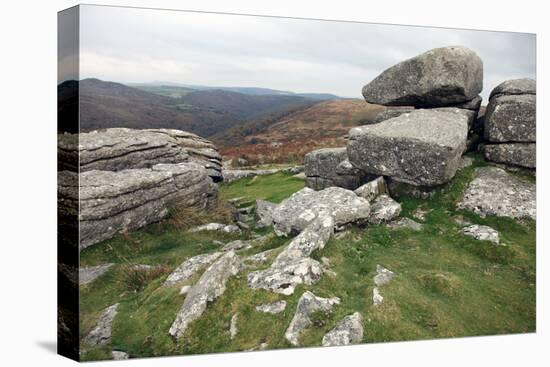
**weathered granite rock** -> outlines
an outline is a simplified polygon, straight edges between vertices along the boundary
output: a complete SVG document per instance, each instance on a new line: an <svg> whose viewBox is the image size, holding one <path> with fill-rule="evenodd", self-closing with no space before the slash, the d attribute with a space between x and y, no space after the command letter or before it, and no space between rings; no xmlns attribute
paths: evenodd
<svg viewBox="0 0 550 367"><path fill-rule="evenodd" d="M79 267L79 284L82 285L88 284L92 282L100 276L102 275L110 268L115 264L112 263L107 263L102 265L87 267Z"/></svg>
<svg viewBox="0 0 550 367"><path fill-rule="evenodd" d="M275 250L276 249L270 249L272 250L267 250L250 256L245 259L246 262L253 263L264 263Z"/></svg>
<svg viewBox="0 0 550 367"><path fill-rule="evenodd" d="M380 176L375 179L370 181L356 189L354 191L356 195L364 198L370 202L380 195L389 193L384 178L385 177Z"/></svg>
<svg viewBox="0 0 550 367"><path fill-rule="evenodd" d="M185 162L194 162L203 166L211 178L216 182L221 180L221 157L216 148L211 142L197 135L184 131L168 129L146 129L111 128L76 134L63 134L58 137L58 149L61 165L61 170L77 171L78 162L80 162L80 172L95 170L110 171L117 171L129 169L150 168L160 163L175 164Z"/></svg>
<svg viewBox="0 0 550 367"><path fill-rule="evenodd" d="M387 195L384 194L377 197L373 202L371 206L371 213L367 221L371 224L379 224L384 222L388 222L398 217L401 212L401 204L397 202Z"/></svg>
<svg viewBox="0 0 550 367"><path fill-rule="evenodd" d="M523 78L521 79L516 79L504 81L492 90L489 99L496 98L500 96L507 95L520 95L527 94L536 95L536 80L527 78Z"/></svg>
<svg viewBox="0 0 550 367"><path fill-rule="evenodd" d="M201 254L187 259L171 273L165 281L164 285L169 286L188 280L192 276L199 271L212 263L222 255L221 251L208 254Z"/></svg>
<svg viewBox="0 0 550 367"><path fill-rule="evenodd" d="M334 222L331 216L324 216L315 219L296 237L289 244L277 257L269 268L262 270L252 272L248 274L248 285L252 288L260 288L270 290L276 293L291 295L298 284L305 284L309 285L313 284L319 280L323 272L321 264L319 262L308 257L313 251L323 248L333 232Z"/></svg>
<svg viewBox="0 0 550 367"><path fill-rule="evenodd" d="M230 323L230 339L234 339L238 332L237 321L238 323L238 315L236 312L232 317Z"/></svg>
<svg viewBox="0 0 550 367"><path fill-rule="evenodd" d="M113 321L117 314L117 309L119 305L118 303L108 307L104 310L96 327L91 330L89 334L85 337L84 342L91 346L95 346L104 345L111 341L112 329L112 325Z"/></svg>
<svg viewBox="0 0 550 367"><path fill-rule="evenodd" d="M272 217L272 213L275 208L277 204L267 201L263 200L256 200L256 209L255 213L257 218L256 223L256 228L262 228L269 227L273 224Z"/></svg>
<svg viewBox="0 0 550 367"><path fill-rule="evenodd" d="M498 231L488 226L482 225L475 225L475 224L463 228L462 231L463 234L472 237L477 240L489 241L494 243L498 245L500 241Z"/></svg>
<svg viewBox="0 0 550 367"><path fill-rule="evenodd" d="M395 274L391 271L377 264L376 269L376 274L373 279L376 286L379 287L383 285L388 284L393 278Z"/></svg>
<svg viewBox="0 0 550 367"><path fill-rule="evenodd" d="M112 356L113 360L125 360L129 359L129 354L125 352L121 351L117 351L113 350L112 352Z"/></svg>
<svg viewBox="0 0 550 367"><path fill-rule="evenodd" d="M323 337L322 344L324 346L337 346L353 344L357 344L361 342L363 338L363 318L359 312L355 312L354 314L346 316L337 324L335 328L330 331Z"/></svg>
<svg viewBox="0 0 550 367"><path fill-rule="evenodd" d="M158 164L151 168L131 169L120 171L88 171L78 174L68 171L58 172L58 203L61 215L78 215L80 220L80 249L110 238L117 233L137 229L147 224L160 220L169 214L169 209L173 207L194 207L201 209L208 207L217 200L218 189L207 174L203 167L195 163L182 163L178 164ZM73 189L79 186L79 190Z"/></svg>
<svg viewBox="0 0 550 367"><path fill-rule="evenodd" d="M415 231L419 231L422 230L423 226L422 224L415 221L409 218L403 217L388 223L387 226L391 228L398 229L404 228L406 229L410 229Z"/></svg>
<svg viewBox="0 0 550 367"><path fill-rule="evenodd" d="M362 126L351 129L347 149L349 160L354 166L368 173L386 176L390 176L394 180L415 185L431 186L445 183L452 179L458 168L461 156L465 148L468 129L468 120L462 113L451 113L447 111L427 110L416 110L378 124Z"/></svg>
<svg viewBox="0 0 550 367"><path fill-rule="evenodd" d="M379 306L383 304L384 298L380 293L379 289L376 287L374 287L373 290L373 294L372 299L374 307L375 306Z"/></svg>
<svg viewBox="0 0 550 367"><path fill-rule="evenodd" d="M250 241L236 240L230 242L223 246L222 251L229 251L231 250L236 251L241 250L248 249L252 248L252 245Z"/></svg>
<svg viewBox="0 0 550 367"><path fill-rule="evenodd" d="M388 177L385 180L389 195L394 198L408 197L408 196L421 199L427 199L433 197L434 194L445 186L445 184L432 186L419 186L397 181L397 180ZM462 160L459 159L458 167L461 167Z"/></svg>
<svg viewBox="0 0 550 367"><path fill-rule="evenodd" d="M485 126L484 133L485 139L491 142L536 142L536 95L524 94L522 95L506 95L492 98L488 104L485 119Z"/></svg>
<svg viewBox="0 0 550 367"><path fill-rule="evenodd" d="M317 190L321 190L328 187L335 186L353 190L360 186L368 177L362 172L351 165L347 158L346 147L340 148L326 148L313 151L305 155L304 160L305 164L306 186Z"/></svg>
<svg viewBox="0 0 550 367"><path fill-rule="evenodd" d="M223 169L222 174L223 172L223 182L229 183L245 178L249 178L261 175L267 175L279 172L279 169L274 169L252 170L243 170Z"/></svg>
<svg viewBox="0 0 550 367"><path fill-rule="evenodd" d="M469 129L472 128L473 125L477 116L477 111L473 110L466 109L454 107L440 107L436 108L433 108L429 110L432 111L436 111L447 112L453 114L459 114L465 117L466 117Z"/></svg>
<svg viewBox="0 0 550 367"><path fill-rule="evenodd" d="M475 98L482 91L483 77L483 62L476 53L464 47L453 46L434 49L390 67L368 84L363 87L362 93L366 101L370 103L386 105L402 105L421 107L434 107L469 101Z"/></svg>
<svg viewBox="0 0 550 367"><path fill-rule="evenodd" d="M482 167L476 169L476 173L474 178L468 185L462 199L457 205L457 209L463 209L472 211L483 217L490 215L511 217L516 219L523 218L527 218L536 219L536 186L535 184L516 177L497 167Z"/></svg>
<svg viewBox="0 0 550 367"><path fill-rule="evenodd" d="M263 304L256 307L256 310L260 312L268 313L273 314L277 314L284 311L286 307L287 303L283 300L279 300L269 304Z"/></svg>
<svg viewBox="0 0 550 367"><path fill-rule="evenodd" d="M180 290L179 294L182 295L186 295L189 291L191 288L191 286L189 285L185 285L181 287Z"/></svg>
<svg viewBox="0 0 550 367"><path fill-rule="evenodd" d="M241 231L238 226L231 224L213 223L209 223L207 224L198 226L190 229L189 232L212 231L219 231L227 233L240 233Z"/></svg>
<svg viewBox="0 0 550 367"><path fill-rule="evenodd" d="M402 114L410 112L416 108L413 106L391 106L386 108L382 111L378 113L375 117L365 124L374 124L402 115Z"/></svg>
<svg viewBox="0 0 550 367"><path fill-rule="evenodd" d="M337 187L330 187L320 191L315 191L309 188L305 188L295 193L278 205L273 212L274 231L279 235L297 234L307 227L315 218L328 214L332 216L336 226L342 226L351 223L366 221L370 213L370 205L366 199L359 197L352 191Z"/></svg>
<svg viewBox="0 0 550 367"><path fill-rule="evenodd" d="M312 292L306 291L299 299L295 314L290 324L285 333L285 337L292 345L297 346L299 345L299 337L302 332L311 325L311 321L309 317L313 312L318 311L331 312L333 306L340 303L340 298L323 298L315 296Z"/></svg>
<svg viewBox="0 0 550 367"><path fill-rule="evenodd" d="M508 144L485 145L483 149L484 153L485 159L489 161L532 169L536 168L536 143L514 143Z"/></svg>
<svg viewBox="0 0 550 367"><path fill-rule="evenodd" d="M238 273L242 269L243 265L237 255L233 251L229 251L215 261L204 273L196 284L190 289L180 310L175 320L169 330L169 334L175 338L179 339L183 336L190 322L195 320L202 315L206 309L208 302L212 302L219 297L225 292L227 280Z"/></svg>

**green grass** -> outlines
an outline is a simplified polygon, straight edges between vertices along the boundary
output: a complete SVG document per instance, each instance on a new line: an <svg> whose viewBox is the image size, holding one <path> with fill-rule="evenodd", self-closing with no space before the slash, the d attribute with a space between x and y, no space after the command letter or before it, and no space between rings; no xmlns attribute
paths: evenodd
<svg viewBox="0 0 550 367"><path fill-rule="evenodd" d="M535 254L536 222L492 217L482 218L470 212L456 210L455 205L473 174L475 167L483 165L483 161L476 157L473 166L460 171L453 181L429 200L402 197L403 215L412 218L412 212L420 206L428 212L421 231L389 228L385 226L353 227L340 239L332 238L323 250L313 253L313 258L327 257L336 276L325 274L317 284L310 286L299 286L292 296L282 296L263 290L253 290L246 285L246 274L251 270L268 267L269 263L250 268L229 280L225 294L211 304L201 318L192 323L183 338L176 342L167 333L184 299L177 287L160 287L166 276L160 275L138 292L129 291L123 280L126 263L158 264L173 269L186 258L201 253L215 251L218 247L213 241L219 239L227 241L238 237L208 233L189 233L168 224L152 225L126 236L120 236L87 249L81 253L81 263L88 266L112 261L118 264L94 282L81 288L81 337L95 325L103 308L120 301L119 312L113 326L112 346L93 349L84 355L85 360L109 359L111 347L129 352L133 357L237 351L256 347L267 342L270 349L291 347L283 335L293 316L299 298L306 289L321 297L339 297L342 302L329 313L315 313L312 317L314 325L301 335L300 341L303 346L320 346L323 335L346 315L359 311L364 317L364 342L377 342L515 333L534 332L536 327L535 302ZM261 199L279 202L304 186L303 182L287 174L280 173L221 185L220 198L245 197L250 200ZM458 215L473 223L489 225L499 231L503 246L497 246L462 235L455 219ZM385 303L377 308L372 305L373 278L377 263L393 271L397 274L390 283L380 288ZM242 253L242 257L269 249L277 249L272 258L291 240L272 236L265 241ZM256 305L282 299L288 302L286 310L278 315L264 314L255 310ZM238 333L232 341L229 336L230 318L238 312ZM271 230L265 229L257 233L270 234ZM199 273L189 283L198 280Z"/></svg>

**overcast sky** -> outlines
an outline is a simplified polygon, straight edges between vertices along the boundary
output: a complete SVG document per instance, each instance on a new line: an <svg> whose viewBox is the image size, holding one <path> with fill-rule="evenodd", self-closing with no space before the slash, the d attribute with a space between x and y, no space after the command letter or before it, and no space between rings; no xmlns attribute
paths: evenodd
<svg viewBox="0 0 550 367"><path fill-rule="evenodd" d="M479 31L357 23L245 16L93 6L81 6L80 70L82 79L90 77L119 82L140 82L163 81L216 86L238 86L263 87L300 92L326 92L348 97L361 97L361 87L392 65L433 48L454 45L463 45L476 51L484 63L484 90L482 94L485 100L492 88L504 80L522 77L535 78L536 64L536 40L533 34Z"/></svg>

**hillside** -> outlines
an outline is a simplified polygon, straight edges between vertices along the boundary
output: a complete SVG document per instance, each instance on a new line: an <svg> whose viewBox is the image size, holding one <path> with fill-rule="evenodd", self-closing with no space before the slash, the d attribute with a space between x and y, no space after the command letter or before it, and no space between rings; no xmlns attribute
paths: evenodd
<svg viewBox="0 0 550 367"><path fill-rule="evenodd" d="M345 143L343 138L348 132L351 127L360 125L365 121L374 117L383 107L366 103L358 99L342 99L319 102L307 108L286 113L272 114L229 129L214 135L212 139L221 149L222 154L227 157L243 157L248 160L255 161L259 155L263 156L264 162L255 163L282 163L285 157L294 162L302 160L304 154L316 148L325 147L341 146Z"/></svg>
<svg viewBox="0 0 550 367"><path fill-rule="evenodd" d="M207 137L242 123L247 119L265 114L310 106L317 101L313 99L298 96L258 95L249 95L233 92L213 90L205 91L194 91L181 96L181 90L171 96L163 95L128 86L118 83L102 81L97 79L85 79L80 82L80 124L82 131L112 127L147 128L171 128L189 131ZM74 82L65 82L58 87L59 95L65 95L65 89L74 88ZM165 95L170 90L164 90Z"/></svg>

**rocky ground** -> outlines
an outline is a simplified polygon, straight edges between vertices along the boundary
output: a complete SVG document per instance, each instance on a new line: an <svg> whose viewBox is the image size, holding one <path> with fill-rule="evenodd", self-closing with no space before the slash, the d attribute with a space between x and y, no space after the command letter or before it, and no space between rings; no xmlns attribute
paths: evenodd
<svg viewBox="0 0 550 367"><path fill-rule="evenodd" d="M285 212L295 207L286 199L304 187L304 181L284 172L243 179L220 185L220 199L235 202L249 228L236 231L192 231L197 226L177 227L167 220L84 249L81 254L81 273L86 275L86 283L81 285L81 343L83 359L88 360L282 348L294 346L325 346L355 343L528 332L535 331L535 221L527 215L515 219L492 216L488 206L488 215L462 208L470 191L480 190L475 178L483 175L487 163L476 154L472 165L460 170L451 182L427 200L410 197L399 198L400 211L389 210L382 216L371 196L371 218L378 218L375 224L359 220L354 224L331 227L325 237L317 228L309 238L305 229L300 235L276 236L271 226L256 230L254 223L260 220L254 213L256 199L287 203ZM533 186L534 177L505 173L512 183ZM274 227L287 228L281 222ZM318 244L313 249L303 245Z"/></svg>

